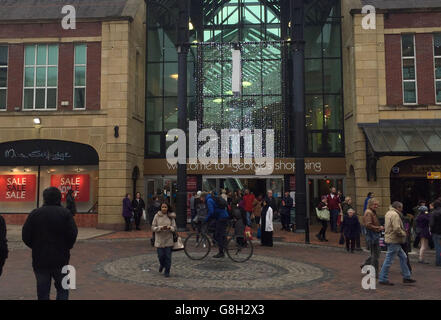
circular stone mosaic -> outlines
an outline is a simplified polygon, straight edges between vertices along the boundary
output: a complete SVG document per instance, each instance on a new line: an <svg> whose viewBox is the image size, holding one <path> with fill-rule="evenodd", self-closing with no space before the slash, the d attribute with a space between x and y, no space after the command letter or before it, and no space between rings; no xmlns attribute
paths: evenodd
<svg viewBox="0 0 441 320"><path fill-rule="evenodd" d="M254 255L251 260L245 263L235 263L227 258L220 260L209 258L199 261L191 260L182 253L175 253L172 258L171 278L166 278L158 272L159 265L156 254L148 254L123 258L114 261L101 263L95 270L103 275L114 280L131 282L150 286L169 287L181 289L236 290L260 290L291 289L297 286L310 284L331 278L330 271L317 266L281 258Z"/></svg>

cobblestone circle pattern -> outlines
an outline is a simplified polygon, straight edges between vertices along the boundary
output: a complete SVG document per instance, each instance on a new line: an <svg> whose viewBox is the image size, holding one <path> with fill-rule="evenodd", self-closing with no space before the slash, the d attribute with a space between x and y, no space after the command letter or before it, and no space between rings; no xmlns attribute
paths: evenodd
<svg viewBox="0 0 441 320"><path fill-rule="evenodd" d="M317 266L281 258L254 255L251 260L245 263L235 263L228 259L217 260L210 257L200 261L191 260L181 253L174 253L172 260L171 278L166 278L158 272L159 266L156 254L147 254L123 258L109 262L104 262L98 265L95 271L110 279L119 281L128 282L157 287L167 287L190 290L196 289L219 290L271 290L292 289L297 286L308 285L330 279L331 273L327 270Z"/></svg>

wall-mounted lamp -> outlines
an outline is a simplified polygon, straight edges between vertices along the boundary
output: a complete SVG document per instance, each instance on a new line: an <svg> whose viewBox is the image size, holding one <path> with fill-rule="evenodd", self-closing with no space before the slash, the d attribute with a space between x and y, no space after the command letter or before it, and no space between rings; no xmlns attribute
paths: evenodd
<svg viewBox="0 0 441 320"><path fill-rule="evenodd" d="M39 118L34 118L33 121L34 125L41 125L41 119Z"/></svg>
<svg viewBox="0 0 441 320"><path fill-rule="evenodd" d="M117 138L119 137L119 126L115 126L114 129L114 137Z"/></svg>

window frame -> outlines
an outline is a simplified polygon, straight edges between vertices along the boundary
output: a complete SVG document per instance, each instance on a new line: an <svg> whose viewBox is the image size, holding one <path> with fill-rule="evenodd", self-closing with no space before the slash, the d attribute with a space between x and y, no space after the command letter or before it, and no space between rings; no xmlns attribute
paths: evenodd
<svg viewBox="0 0 441 320"><path fill-rule="evenodd" d="M33 112L38 111L42 111L49 112L58 110L59 80L59 43L30 43L24 45L23 70L23 85L22 110L25 111ZM48 78L48 67L57 67L57 78L56 85L54 88L53 86L49 87L47 86ZM40 109L35 108L36 100L36 95L37 89L45 89L45 104L44 108ZM45 85L44 87L36 87L37 75L37 67L45 67L46 70ZM38 49L37 49L39 45L46 45L46 65L37 65L38 53ZM33 109L25 109L25 89L34 89L33 100ZM55 99L56 103L55 108L47 108L47 93L48 89L56 89L56 95ZM57 49L57 65L49 65L49 45L56 45ZM29 68L33 66L34 74L33 87L25 87L26 79L26 68ZM34 49L34 65L26 65L26 47L30 47L31 45Z"/></svg>
<svg viewBox="0 0 441 320"><path fill-rule="evenodd" d="M417 77L418 73L417 72L416 51L416 38L414 33L402 33L400 39L401 63L402 83L402 92L403 90L402 97L403 105L418 105L418 90ZM411 35L413 40L413 56L411 57L404 57L403 54L403 36L405 36L406 35ZM405 80L404 77L404 60L410 60L413 59L414 63L415 75L415 79L413 80ZM408 82L410 83L413 82L415 83L415 102L411 102L411 103L405 101L405 83Z"/></svg>
<svg viewBox="0 0 441 320"><path fill-rule="evenodd" d="M437 83L440 83L441 86L441 78L437 79L436 72L436 61L439 59L441 63L441 55L437 56L436 54L435 56L435 37L438 35L440 38L440 42L441 40L441 32L437 32L435 33L434 33L432 38L433 44L433 59L434 66L433 64L434 70L434 84L435 104L437 105L441 105L441 100L438 101L437 92Z"/></svg>
<svg viewBox="0 0 441 320"><path fill-rule="evenodd" d="M6 69L6 87L0 87L0 90L4 90L6 92L5 97L5 107L4 109L0 109L0 112L4 112L7 111L8 103L7 105L8 99L8 83L9 59L9 48L8 44L1 44L0 42L0 47L6 47L7 53L7 62L6 66L0 66L0 69Z"/></svg>
<svg viewBox="0 0 441 320"><path fill-rule="evenodd" d="M73 110L86 110L87 104L87 64L88 60L87 59L87 50L88 48L87 43L81 43L74 43L74 58L73 79ZM86 50L85 55L85 63L83 64L77 64L76 61L76 49L77 45L84 45ZM83 86L77 86L76 83L76 67L84 67L85 69L85 85ZM79 108L75 106L75 90L78 89L84 89L84 106L83 108Z"/></svg>

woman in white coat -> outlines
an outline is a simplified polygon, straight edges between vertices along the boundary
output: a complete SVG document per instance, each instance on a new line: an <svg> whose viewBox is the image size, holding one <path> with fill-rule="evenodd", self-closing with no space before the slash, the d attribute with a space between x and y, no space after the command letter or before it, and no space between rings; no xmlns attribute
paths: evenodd
<svg viewBox="0 0 441 320"><path fill-rule="evenodd" d="M267 246L272 247L273 245L273 210L270 206L269 200L265 199L262 204L261 223L261 245L263 246Z"/></svg>

